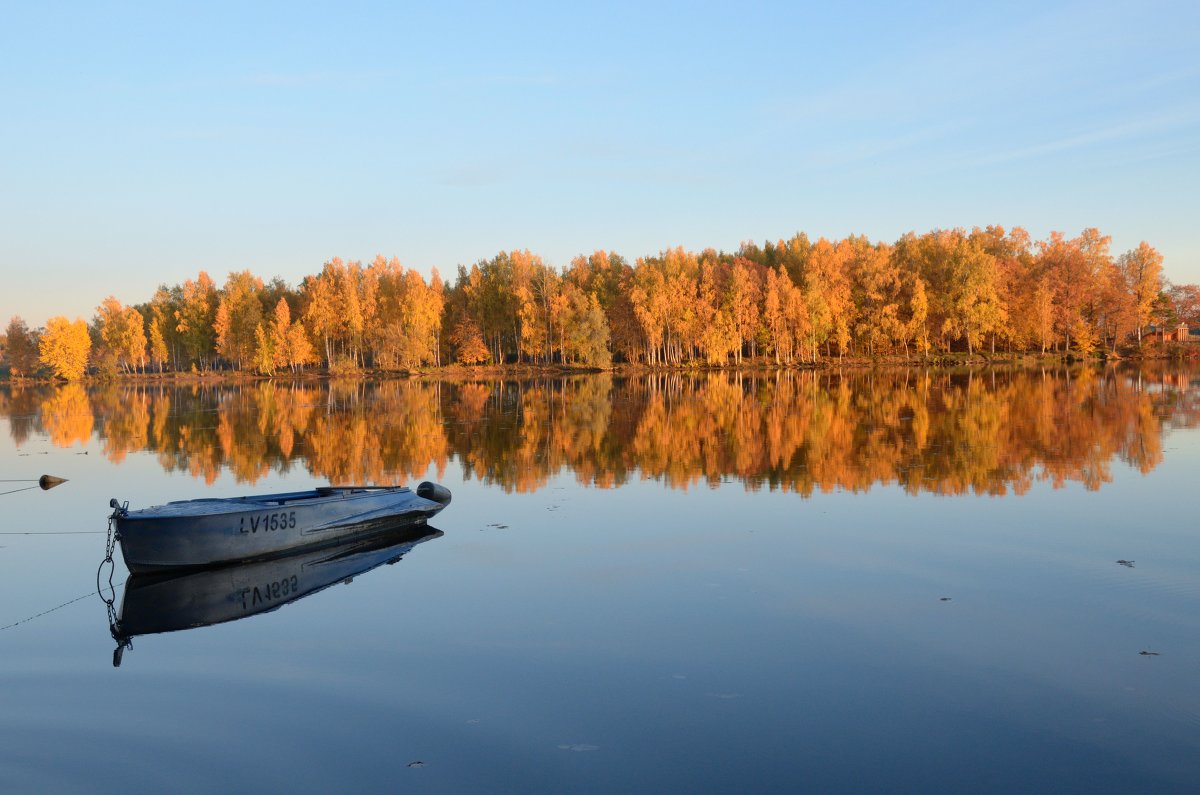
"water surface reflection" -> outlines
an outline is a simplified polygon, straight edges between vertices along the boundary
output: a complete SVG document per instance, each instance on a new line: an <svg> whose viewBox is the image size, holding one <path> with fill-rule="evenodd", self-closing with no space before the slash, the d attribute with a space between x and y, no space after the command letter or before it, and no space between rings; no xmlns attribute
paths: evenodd
<svg viewBox="0 0 1200 795"><path fill-rule="evenodd" d="M120 608L110 612L110 632L118 645L113 657L114 666L120 666L124 650L131 647L133 637L205 627L270 612L341 582L350 582L353 578L385 564L394 564L419 544L443 536L441 531L422 525L373 534L370 538L352 540L338 545L272 559L205 570L131 575L126 582Z"/></svg>
<svg viewBox="0 0 1200 795"><path fill-rule="evenodd" d="M175 385L111 384L103 386L11 387L0 394L0 406L18 448L40 430L58 447L99 439L105 456L118 463L133 451L152 450L166 472L187 472L212 484L224 469L246 483L297 467L335 483L389 483L419 477L433 465L441 473L452 460L470 477L514 491L535 491L566 470L581 483L607 489L637 478L655 478L677 489L734 478L752 489L765 487L797 492L868 489L875 484L898 484L910 493L1023 493L1038 479L1058 486L1074 480L1094 490L1111 479L1111 462L1120 460L1146 474L1162 460L1163 435L1169 427L1194 426L1200 416L1192 372L1063 368L1007 371L881 371L595 375L527 381L329 381Z"/></svg>

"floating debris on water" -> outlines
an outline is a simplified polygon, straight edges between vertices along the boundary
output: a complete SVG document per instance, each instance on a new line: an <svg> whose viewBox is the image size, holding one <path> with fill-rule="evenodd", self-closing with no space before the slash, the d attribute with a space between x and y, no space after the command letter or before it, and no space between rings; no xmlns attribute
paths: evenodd
<svg viewBox="0 0 1200 795"><path fill-rule="evenodd" d="M407 768L420 768L425 766L425 762L418 760L408 763Z"/></svg>
<svg viewBox="0 0 1200 795"><path fill-rule="evenodd" d="M709 693L708 695L712 697L724 700L731 700L741 698L742 694L738 693Z"/></svg>
<svg viewBox="0 0 1200 795"><path fill-rule="evenodd" d="M1139 655L1144 656L1160 656L1160 653L1146 650L1139 651Z"/></svg>
<svg viewBox="0 0 1200 795"><path fill-rule="evenodd" d="M584 752L597 751L600 747L596 745L586 744L561 744L556 747L563 750L568 750L576 752Z"/></svg>
<svg viewBox="0 0 1200 795"><path fill-rule="evenodd" d="M1122 559L1116 561L1119 565L1130 568L1134 568L1135 561Z"/></svg>
<svg viewBox="0 0 1200 795"><path fill-rule="evenodd" d="M940 596L939 601L945 602L952 601L952 597L941 597Z"/></svg>
<svg viewBox="0 0 1200 795"><path fill-rule="evenodd" d="M470 725L477 725L481 723L480 719L469 719L465 722Z"/></svg>

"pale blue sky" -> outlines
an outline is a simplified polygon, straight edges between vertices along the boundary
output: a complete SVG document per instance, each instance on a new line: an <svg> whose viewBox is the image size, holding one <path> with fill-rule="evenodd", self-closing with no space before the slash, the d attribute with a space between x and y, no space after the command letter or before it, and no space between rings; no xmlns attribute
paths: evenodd
<svg viewBox="0 0 1200 795"><path fill-rule="evenodd" d="M735 249L741 240L857 233L890 241L911 230L991 224L1024 226L1037 238L1097 225L1121 252L1145 239L1165 253L1169 278L1200 283L1200 3L1015 3L979 8L960 3L762 4L399 4L3 4L0 28L0 269L0 325L15 313L37 326L56 313L89 318L106 294L130 303L148 300L158 283L179 283L204 268L219 282L240 268L295 283L333 256L366 260L381 252L427 274L434 265L445 274L504 249L529 248L555 266L600 247L634 258L671 247Z"/></svg>

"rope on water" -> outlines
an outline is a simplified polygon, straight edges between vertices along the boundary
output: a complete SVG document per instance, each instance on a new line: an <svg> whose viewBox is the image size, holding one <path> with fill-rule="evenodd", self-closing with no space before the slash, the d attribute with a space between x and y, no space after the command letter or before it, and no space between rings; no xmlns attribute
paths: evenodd
<svg viewBox="0 0 1200 795"><path fill-rule="evenodd" d="M27 490L38 489L41 487L37 485L34 485L3 492L0 492L0 496L19 492Z"/></svg>
<svg viewBox="0 0 1200 795"><path fill-rule="evenodd" d="M97 571L96 589L51 608L4 626L0 626L0 631L8 630L27 623L90 597L95 593L99 594L102 600L106 603L110 618L110 627L115 625L115 611L114 604L117 588L122 587L127 583L128 577L116 586L113 582L113 575L115 568L112 557L117 541L111 517L106 531L65 531L59 532L51 531L43 534L85 534L103 532L109 536L106 545L106 556ZM107 587L102 587L101 576L106 563L110 566L107 579L108 583ZM27 532L23 533L9 532L4 535L40 535L44 533ZM111 596L104 596L107 591Z"/></svg>
<svg viewBox="0 0 1200 795"><path fill-rule="evenodd" d="M27 617L7 625L0 627L0 631L8 630L27 623L90 597L95 595L96 591L89 591L88 593L33 615ZM123 587L125 583L123 582L113 588L113 593L115 597L115 588Z"/></svg>
<svg viewBox="0 0 1200 795"><path fill-rule="evenodd" d="M106 531L0 531L0 536L21 536L64 535L91 534L105 534Z"/></svg>

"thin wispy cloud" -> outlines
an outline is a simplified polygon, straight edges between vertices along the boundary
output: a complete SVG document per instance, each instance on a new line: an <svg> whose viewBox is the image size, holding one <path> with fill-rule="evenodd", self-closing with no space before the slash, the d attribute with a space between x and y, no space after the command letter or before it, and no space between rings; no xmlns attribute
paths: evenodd
<svg viewBox="0 0 1200 795"><path fill-rule="evenodd" d="M1062 154L1096 147L1100 145L1180 131L1200 125L1200 112L1190 111L1168 114L1137 120L1030 145L981 155L956 163L957 167L979 167Z"/></svg>

